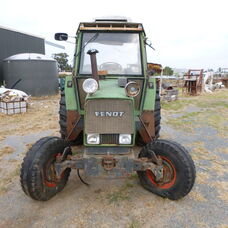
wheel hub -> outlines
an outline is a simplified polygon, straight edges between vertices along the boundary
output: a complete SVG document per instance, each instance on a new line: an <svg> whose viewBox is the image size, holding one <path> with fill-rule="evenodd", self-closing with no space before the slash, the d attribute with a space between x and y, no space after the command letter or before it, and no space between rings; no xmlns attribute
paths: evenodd
<svg viewBox="0 0 228 228"><path fill-rule="evenodd" d="M165 184L170 182L170 180L171 182L174 176L174 173L172 168L170 164L163 160L163 178L161 178L158 182L158 184Z"/></svg>
<svg viewBox="0 0 228 228"><path fill-rule="evenodd" d="M55 187L59 181L59 179L57 177L54 163L56 159L55 158L51 158L47 163L44 170L44 182L46 186L51 187Z"/></svg>
<svg viewBox="0 0 228 228"><path fill-rule="evenodd" d="M176 178L176 171L172 163L165 157L160 156L159 159L162 159L162 172L163 170L162 176L160 179L150 170L148 169L146 172L147 175L149 179L152 183L158 187L166 189L167 188L169 188L173 186L175 182Z"/></svg>

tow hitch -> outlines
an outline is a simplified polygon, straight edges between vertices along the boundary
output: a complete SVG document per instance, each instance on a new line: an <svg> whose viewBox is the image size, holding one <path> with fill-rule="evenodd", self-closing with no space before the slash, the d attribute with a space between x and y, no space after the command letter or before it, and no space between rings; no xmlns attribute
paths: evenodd
<svg viewBox="0 0 228 228"><path fill-rule="evenodd" d="M105 156L102 160L102 165L104 169L104 170L109 171L113 169L116 165L117 161L114 157L108 156L106 158Z"/></svg>

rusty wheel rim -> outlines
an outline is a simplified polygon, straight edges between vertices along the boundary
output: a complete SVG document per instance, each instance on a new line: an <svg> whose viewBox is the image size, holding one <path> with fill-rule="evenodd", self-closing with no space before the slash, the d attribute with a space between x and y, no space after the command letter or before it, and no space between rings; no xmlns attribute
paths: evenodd
<svg viewBox="0 0 228 228"><path fill-rule="evenodd" d="M162 159L163 169L163 178L157 182L154 175L151 170L146 170L146 174L148 178L152 183L154 185L159 188L164 189L168 189L172 187L175 183L176 179L176 170L174 166L170 160L163 156L160 156L158 157Z"/></svg>
<svg viewBox="0 0 228 228"><path fill-rule="evenodd" d="M53 157L48 160L45 166L44 171L44 183L46 186L51 188L56 187L59 181L59 179L57 178L54 164L56 160L56 156L58 155L54 155Z"/></svg>

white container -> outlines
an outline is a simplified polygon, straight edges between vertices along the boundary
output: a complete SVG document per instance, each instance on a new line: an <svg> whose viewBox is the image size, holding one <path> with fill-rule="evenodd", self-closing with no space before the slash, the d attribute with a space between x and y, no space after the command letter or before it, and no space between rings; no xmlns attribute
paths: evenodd
<svg viewBox="0 0 228 228"><path fill-rule="evenodd" d="M27 110L26 102L24 101L17 101L7 102L1 101L0 104L0 112L4 113L5 114L10 115L20 113L25 113Z"/></svg>

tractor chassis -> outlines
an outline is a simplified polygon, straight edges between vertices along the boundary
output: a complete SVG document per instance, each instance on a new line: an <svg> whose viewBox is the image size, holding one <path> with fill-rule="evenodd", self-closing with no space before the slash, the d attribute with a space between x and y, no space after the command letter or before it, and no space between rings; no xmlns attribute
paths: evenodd
<svg viewBox="0 0 228 228"><path fill-rule="evenodd" d="M150 170L154 175L157 182L163 178L163 168L161 160L157 158L153 151L151 151L152 157L150 158L135 158L133 150L132 150L127 154L121 154L123 155L118 154L94 155L88 154L83 151L83 155L64 155L65 153L61 155L57 155L55 165L55 169L57 178L60 178L64 171L68 168L84 170L84 171L87 176L98 177L118 178L130 176L134 171L143 171ZM71 151L68 146L65 151Z"/></svg>

